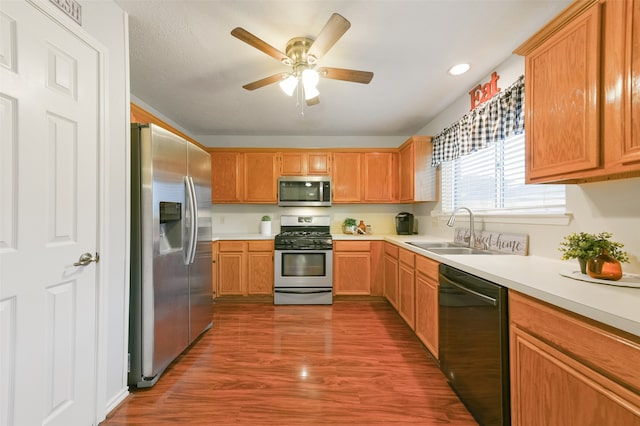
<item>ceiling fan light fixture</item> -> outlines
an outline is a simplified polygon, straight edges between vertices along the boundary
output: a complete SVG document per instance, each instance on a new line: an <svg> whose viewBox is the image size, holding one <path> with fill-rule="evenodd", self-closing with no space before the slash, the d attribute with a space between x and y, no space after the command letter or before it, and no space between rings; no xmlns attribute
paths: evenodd
<svg viewBox="0 0 640 426"><path fill-rule="evenodd" d="M315 88L317 85L319 81L319 73L312 69L308 68L304 70L303 70L301 75L302 79L305 89L307 89L307 87L311 87Z"/></svg>
<svg viewBox="0 0 640 426"><path fill-rule="evenodd" d="M455 65L448 70L449 75L455 76L460 75L465 73L470 69L470 65L466 63L462 63Z"/></svg>
<svg viewBox="0 0 640 426"><path fill-rule="evenodd" d="M298 79L292 74L287 77L287 78L283 80L279 83L280 87L288 96L292 96L298 84Z"/></svg>
<svg viewBox="0 0 640 426"><path fill-rule="evenodd" d="M319 96L320 93L319 92L315 87L312 86L307 89L305 86L304 92L305 100L310 100Z"/></svg>
<svg viewBox="0 0 640 426"><path fill-rule="evenodd" d="M316 87L319 81L319 75L317 71L310 69L305 69L301 75L304 91L305 96L305 100L309 100L314 98L318 96L319 92Z"/></svg>

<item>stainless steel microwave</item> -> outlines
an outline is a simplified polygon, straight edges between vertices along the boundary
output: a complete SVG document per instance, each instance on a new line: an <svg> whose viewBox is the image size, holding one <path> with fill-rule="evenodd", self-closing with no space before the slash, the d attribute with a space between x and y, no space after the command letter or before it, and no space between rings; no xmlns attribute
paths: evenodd
<svg viewBox="0 0 640 426"><path fill-rule="evenodd" d="M327 207L331 206L331 179L327 176L282 176L278 178L278 201L279 206L315 206Z"/></svg>

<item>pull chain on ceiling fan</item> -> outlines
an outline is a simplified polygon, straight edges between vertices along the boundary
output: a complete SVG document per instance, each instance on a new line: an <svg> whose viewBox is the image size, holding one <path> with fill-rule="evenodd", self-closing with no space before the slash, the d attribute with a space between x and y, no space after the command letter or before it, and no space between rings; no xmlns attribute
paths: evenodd
<svg viewBox="0 0 640 426"><path fill-rule="evenodd" d="M316 87L320 77L364 84L368 84L373 77L373 72L325 67L315 68L318 62L334 45L350 27L350 22L336 12L330 18L315 40L307 37L296 37L289 40L284 53L242 28L238 27L230 31L233 36L292 68L291 72L282 72L247 84L242 87L247 90L254 90L278 82L285 93L291 97L296 90L303 95L308 106L319 104L319 93Z"/></svg>

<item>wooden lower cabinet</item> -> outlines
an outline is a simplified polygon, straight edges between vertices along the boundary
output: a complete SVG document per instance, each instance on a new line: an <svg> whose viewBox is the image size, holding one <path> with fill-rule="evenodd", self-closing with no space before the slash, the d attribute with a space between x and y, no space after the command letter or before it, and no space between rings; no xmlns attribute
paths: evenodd
<svg viewBox="0 0 640 426"><path fill-rule="evenodd" d="M396 245L389 243L385 243L384 248L384 288L383 295L396 310L398 309L398 253L399 249Z"/></svg>
<svg viewBox="0 0 640 426"><path fill-rule="evenodd" d="M219 248L219 242L215 241L217 242L212 242L212 293L214 300L218 295L218 276L219 272L218 270Z"/></svg>
<svg viewBox="0 0 640 426"><path fill-rule="evenodd" d="M640 426L640 338L511 291L509 295L510 327L511 410L512 425L613 425Z"/></svg>
<svg viewBox="0 0 640 426"><path fill-rule="evenodd" d="M412 252L408 250L400 248L399 253L398 280L398 305L397 310L400 315L410 327L411 329L415 329L415 259L416 255Z"/></svg>
<svg viewBox="0 0 640 426"><path fill-rule="evenodd" d="M371 245L370 241L334 241L333 267L334 289L334 295L371 295Z"/></svg>
<svg viewBox="0 0 640 426"><path fill-rule="evenodd" d="M439 263L431 259L390 243L385 243L384 266L384 295L389 302L396 310L434 357L438 360L439 352L438 348L439 340L438 292L439 288L438 279Z"/></svg>
<svg viewBox="0 0 640 426"><path fill-rule="evenodd" d="M274 281L274 242L270 240L266 241L248 241L247 267L248 272L247 291L248 295L273 295Z"/></svg>
<svg viewBox="0 0 640 426"><path fill-rule="evenodd" d="M246 295L273 295L273 240L252 240L250 241L219 241L217 265L217 293L218 297Z"/></svg>
<svg viewBox="0 0 640 426"><path fill-rule="evenodd" d="M415 334L437 360L439 356L438 350L439 340L438 335L439 331L438 290L439 292L438 275L439 262L438 262L423 256L416 256L415 301L416 312L415 313Z"/></svg>
<svg viewBox="0 0 640 426"><path fill-rule="evenodd" d="M218 289L217 293L220 297L232 295L242 295L244 292L243 288L245 269L245 243L241 241L219 241L218 268Z"/></svg>

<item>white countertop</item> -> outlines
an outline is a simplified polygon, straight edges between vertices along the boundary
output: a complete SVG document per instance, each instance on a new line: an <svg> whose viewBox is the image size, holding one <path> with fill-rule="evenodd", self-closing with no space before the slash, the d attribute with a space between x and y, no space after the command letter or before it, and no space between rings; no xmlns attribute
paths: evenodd
<svg viewBox="0 0 640 426"><path fill-rule="evenodd" d="M383 240L397 244L406 249L525 294L622 330L640 336L640 288L633 288L591 283L572 279L560 275L560 271L571 271L579 269L577 261L564 261L536 256L502 255L438 255L408 244L409 241L445 241L422 235L365 235L359 236L343 234L333 234L333 240ZM213 240L270 239L274 237L257 234L219 234Z"/></svg>
<svg viewBox="0 0 640 426"><path fill-rule="evenodd" d="M504 255L438 255L408 244L407 241L437 241L424 236L405 236L387 235L385 240L396 243L407 249L472 274L549 303L633 334L640 337L640 288L631 288L585 282L561 276L560 271L571 271L579 269L577 260L565 261L536 256Z"/></svg>

